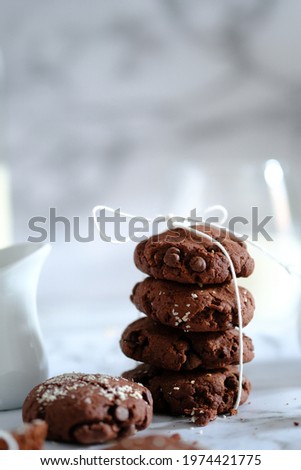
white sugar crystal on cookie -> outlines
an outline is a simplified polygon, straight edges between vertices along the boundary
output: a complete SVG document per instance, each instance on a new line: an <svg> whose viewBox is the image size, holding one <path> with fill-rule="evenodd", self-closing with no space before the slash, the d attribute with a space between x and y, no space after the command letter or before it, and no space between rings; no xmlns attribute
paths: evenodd
<svg viewBox="0 0 301 470"><path fill-rule="evenodd" d="M133 398L142 399L142 394L138 391L134 391L132 385L126 385L120 386L117 384L113 386L109 386L111 377L107 375L98 376L91 374L86 375L73 373L71 374L66 374L46 380L37 390L40 395L37 399L40 404L43 405L50 403L67 396L67 395L74 399L75 395L70 395L70 392L75 392L80 389L86 387L87 389L85 393L88 395L92 395L96 390L100 395L105 397L110 400L117 398L122 401L126 400L130 397ZM114 379L114 381L119 382L118 378Z"/></svg>
<svg viewBox="0 0 301 470"><path fill-rule="evenodd" d="M191 312L189 310L188 313L187 311L183 317L182 316L182 321L185 322L187 322L189 318L189 316Z"/></svg>
<svg viewBox="0 0 301 470"><path fill-rule="evenodd" d="M77 374L71 373L52 378L32 390L27 397L23 406L23 420L29 422L36 418L43 417L49 426L48 439L66 442L76 442L84 444L102 443L122 436L126 434L130 435L150 424L152 416L152 397L145 387L123 378L117 378L99 374Z"/></svg>

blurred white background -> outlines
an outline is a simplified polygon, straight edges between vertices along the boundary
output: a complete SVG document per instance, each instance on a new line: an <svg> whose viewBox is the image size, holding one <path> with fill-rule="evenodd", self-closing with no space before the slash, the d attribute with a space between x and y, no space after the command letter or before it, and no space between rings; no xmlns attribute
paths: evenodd
<svg viewBox="0 0 301 470"><path fill-rule="evenodd" d="M252 205L263 205L263 212L269 212L263 186L264 161L276 157L283 165L296 231L300 229L301 71L300 53L301 39L301 3L297 0L213 0L161 1L72 0L29 0L25 2L0 0L0 47L3 53L5 76L1 85L2 159L7 159L12 183L14 241L24 241L29 237L28 220L35 216L48 216L50 207L55 207L58 214L68 217L81 216L83 237L93 205L104 204L130 212L148 216L169 212L182 214L195 206L201 210L211 204L224 204L234 216L247 212ZM118 300L129 307L133 320L136 313L127 300L134 282L144 277L135 268L132 260L133 244L119 246L106 244L97 240L93 243L64 242L61 232L43 274L40 291L40 303L60 315L65 304L87 305L91 298L99 302L99 315L106 315L105 301Z"/></svg>

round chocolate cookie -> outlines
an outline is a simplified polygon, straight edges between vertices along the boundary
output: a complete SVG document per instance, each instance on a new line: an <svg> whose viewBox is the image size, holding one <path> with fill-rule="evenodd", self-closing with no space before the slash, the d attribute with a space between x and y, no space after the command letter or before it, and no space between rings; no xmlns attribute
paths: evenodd
<svg viewBox="0 0 301 470"><path fill-rule="evenodd" d="M23 406L23 418L26 423L38 418L46 421L48 425L48 439L53 440L86 444L102 443L120 437L127 436L144 429L149 425L152 419L152 398L150 392L141 385L130 382L123 378L118 378L99 374L87 375L78 373L62 375L52 378L37 386L28 394Z"/></svg>
<svg viewBox="0 0 301 470"><path fill-rule="evenodd" d="M186 333L180 330L174 328L170 328L154 322L149 318L142 318L132 323L125 329L120 342L123 353L127 356L138 361L153 365L164 369L177 371L182 370L192 370L200 367L208 369L224 367L231 365L239 364L239 334L236 329L228 330L224 332L190 333ZM254 357L252 340L244 334L244 352L243 356L244 362L250 362Z"/></svg>
<svg viewBox="0 0 301 470"><path fill-rule="evenodd" d="M135 286L131 298L132 301L138 309L153 319L165 325L195 332L224 331L238 326L238 313L234 286L232 282L221 286L209 286L201 288L197 285L186 285L170 281L158 280L149 277ZM243 321L243 326L247 325L253 317L255 307L253 297L247 289L239 287Z"/></svg>
<svg viewBox="0 0 301 470"><path fill-rule="evenodd" d="M184 229L173 229L152 237L138 244L135 251L134 258L137 268L143 272L157 279L163 279L186 283L217 284L232 280L229 263L225 256L216 245L207 240L203 237ZM248 253L245 243L237 240L234 236L228 234L221 229L202 226L195 227L211 236L221 243L227 251L233 263L237 277L247 277L252 274L254 267L254 261Z"/></svg>
<svg viewBox="0 0 301 470"><path fill-rule="evenodd" d="M179 434L174 434L170 436L158 435L152 435L144 437L139 437L124 439L119 442L114 446L106 449L109 450L197 450L201 449L195 445L196 444L184 442Z"/></svg>
<svg viewBox="0 0 301 470"><path fill-rule="evenodd" d="M191 372L173 372L155 368L144 363L133 370L124 373L123 376L136 382L142 383L149 388L153 397L155 411L166 414L191 416L192 421L201 426L205 426L219 414L231 413L237 397L239 375L236 367L230 367L218 370L210 371L198 370ZM248 379L244 378L240 405L247 400L251 389L251 385Z"/></svg>

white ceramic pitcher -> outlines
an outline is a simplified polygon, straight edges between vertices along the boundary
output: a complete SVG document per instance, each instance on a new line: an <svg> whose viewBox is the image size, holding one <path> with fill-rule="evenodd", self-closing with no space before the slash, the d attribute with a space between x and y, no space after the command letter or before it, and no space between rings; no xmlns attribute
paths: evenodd
<svg viewBox="0 0 301 470"><path fill-rule="evenodd" d="M0 410L14 409L21 407L26 395L34 386L47 378L48 369L47 360L43 345L36 307L36 296L39 277L43 265L51 249L51 244L20 244L0 250Z"/></svg>

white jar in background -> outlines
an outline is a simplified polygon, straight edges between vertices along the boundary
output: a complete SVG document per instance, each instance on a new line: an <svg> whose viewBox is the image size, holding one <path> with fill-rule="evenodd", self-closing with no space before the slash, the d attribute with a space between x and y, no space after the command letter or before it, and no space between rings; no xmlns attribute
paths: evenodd
<svg viewBox="0 0 301 470"><path fill-rule="evenodd" d="M37 311L37 290L40 273L51 248L51 244L26 243L18 245L14 245L0 250L0 358L0 411L18 408L22 407L25 397L33 387L46 379L48 375L48 363L40 329Z"/></svg>

